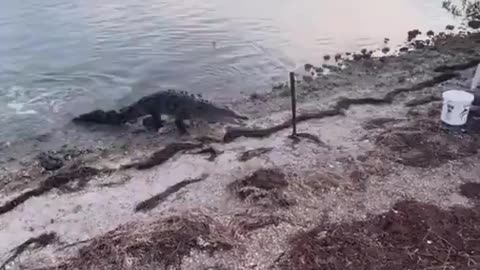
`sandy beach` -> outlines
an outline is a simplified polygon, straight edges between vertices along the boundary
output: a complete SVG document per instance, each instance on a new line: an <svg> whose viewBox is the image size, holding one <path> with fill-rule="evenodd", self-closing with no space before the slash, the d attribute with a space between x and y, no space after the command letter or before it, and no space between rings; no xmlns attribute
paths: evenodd
<svg viewBox="0 0 480 270"><path fill-rule="evenodd" d="M1 172L0 225L0 263L7 262L5 269L390 269L478 269L480 265L480 212L478 208L480 189L479 122L472 116L464 134L450 134L440 128L441 93L451 89L468 90L475 69L480 60L480 33L436 35L429 44L398 54L376 57L358 53L355 60L343 60L335 65L317 67L318 77L299 81L297 86L298 132L308 135L291 139L289 84L278 85L268 93L256 94L233 101L229 106L250 118L242 128L217 125L192 124L190 135L179 136L171 123L157 133L142 131L137 127L74 127L62 133L66 139L38 147L43 151L48 151L62 161L58 169L47 171L41 165L35 153L22 158L15 157L22 145L5 146L5 152L12 155L4 161L6 169ZM138 166L153 155L155 162L147 167Z"/></svg>

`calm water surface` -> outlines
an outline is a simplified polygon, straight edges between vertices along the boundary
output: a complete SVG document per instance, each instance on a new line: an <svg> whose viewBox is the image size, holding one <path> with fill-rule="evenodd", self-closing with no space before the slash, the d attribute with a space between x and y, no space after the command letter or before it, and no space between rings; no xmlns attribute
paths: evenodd
<svg viewBox="0 0 480 270"><path fill-rule="evenodd" d="M325 54L381 47L385 37L390 37L392 45L404 41L407 31L413 28L443 30L446 24L453 23L453 18L443 11L439 0L257 0L126 0L122 1L104 0L3 0L0 14L0 142L33 136L63 125L76 114L98 108L109 109L128 103L141 95L165 88L180 88L203 94L209 98L226 99L245 93L268 90L273 82L284 79L287 71L308 62L320 63Z"/></svg>

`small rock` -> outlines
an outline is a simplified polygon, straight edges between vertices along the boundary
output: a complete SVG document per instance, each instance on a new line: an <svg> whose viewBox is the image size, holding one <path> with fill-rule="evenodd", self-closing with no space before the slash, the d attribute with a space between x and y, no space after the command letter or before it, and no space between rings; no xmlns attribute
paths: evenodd
<svg viewBox="0 0 480 270"><path fill-rule="evenodd" d="M426 36L432 37L430 36L434 36L435 32L434 34L434 31L430 30L426 33L428 35Z"/></svg>
<svg viewBox="0 0 480 270"><path fill-rule="evenodd" d="M422 34L420 33L422 32L417 29L413 29L415 30L408 31L408 40L409 42L414 39L419 35Z"/></svg>
<svg viewBox="0 0 480 270"><path fill-rule="evenodd" d="M418 40L413 43L413 44L416 50L417 49L421 49L425 48L426 45L425 44L423 41Z"/></svg>
<svg viewBox="0 0 480 270"><path fill-rule="evenodd" d="M315 68L316 72L319 73L323 73L324 71L325 70L321 67L319 67Z"/></svg>
<svg viewBox="0 0 480 270"><path fill-rule="evenodd" d="M384 47L382 50L383 53L385 54L389 52L390 50L390 48L388 47Z"/></svg>
<svg viewBox="0 0 480 270"><path fill-rule="evenodd" d="M371 58L372 54L373 56L373 51L371 51L373 50L369 51L363 54L363 58L367 59Z"/></svg>
<svg viewBox="0 0 480 270"><path fill-rule="evenodd" d="M389 38L384 38L384 43L386 44L391 40Z"/></svg>
<svg viewBox="0 0 480 270"><path fill-rule="evenodd" d="M314 66L310 64L305 64L304 67L305 72L309 73L309 76L316 77L317 75L317 74L316 70Z"/></svg>
<svg viewBox="0 0 480 270"><path fill-rule="evenodd" d="M344 53L348 56L353 55L351 54L353 53L349 52Z"/></svg>
<svg viewBox="0 0 480 270"><path fill-rule="evenodd" d="M305 71L309 71L310 69L314 69L314 66L311 64L308 63L304 65L304 67Z"/></svg>
<svg viewBox="0 0 480 270"><path fill-rule="evenodd" d="M305 75L302 77L305 82L312 82L314 79L310 76L305 76Z"/></svg>
<svg viewBox="0 0 480 270"><path fill-rule="evenodd" d="M47 152L43 152L38 155L38 160L41 167L48 171L51 171L60 169L64 164L63 160L52 153Z"/></svg>
<svg viewBox="0 0 480 270"><path fill-rule="evenodd" d="M401 52L407 52L408 50L408 48L406 47L402 47L398 50Z"/></svg>
<svg viewBox="0 0 480 270"><path fill-rule="evenodd" d="M342 70L338 67L333 65L323 64L323 66L322 64L323 68L329 69L330 71L335 72L339 72Z"/></svg>
<svg viewBox="0 0 480 270"><path fill-rule="evenodd" d="M325 55L324 58L325 61L331 60L329 59L331 58L330 55Z"/></svg>
<svg viewBox="0 0 480 270"><path fill-rule="evenodd" d="M342 59L342 55L340 54L336 54L335 57L335 61L338 61Z"/></svg>
<svg viewBox="0 0 480 270"><path fill-rule="evenodd" d="M447 25L446 28L448 30L453 30L456 28L452 25Z"/></svg>
<svg viewBox="0 0 480 270"><path fill-rule="evenodd" d="M361 53L364 55L368 54L367 53L367 48L366 50L365 48L361 50Z"/></svg>
<svg viewBox="0 0 480 270"><path fill-rule="evenodd" d="M362 55L358 54L354 54L353 57L354 60L357 61L361 60L363 57Z"/></svg>
<svg viewBox="0 0 480 270"><path fill-rule="evenodd" d="M479 29L480 27L480 20L471 20L473 21L469 21L468 24L469 27L475 29Z"/></svg>

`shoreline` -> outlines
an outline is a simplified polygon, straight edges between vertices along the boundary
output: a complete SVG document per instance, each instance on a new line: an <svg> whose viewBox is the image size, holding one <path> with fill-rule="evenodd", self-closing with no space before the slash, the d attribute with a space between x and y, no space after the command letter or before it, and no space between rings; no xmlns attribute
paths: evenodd
<svg viewBox="0 0 480 270"><path fill-rule="evenodd" d="M74 125L69 121L64 126L56 128L44 134L11 142L0 142L0 149L7 154L0 155L0 164L18 158L22 155L32 157L32 155L45 151L58 149L67 144L71 144L80 147L85 145L89 147L96 147L88 141L95 140L95 137L100 137L105 136L112 140L119 140L118 132L128 131L128 128L119 128L104 126L81 127ZM349 65L355 65L356 61L371 59L387 59L417 50L421 50L432 44L435 38L447 38L458 35L462 35L470 33L464 21L455 27L447 25L445 31L436 33L431 30L426 31L415 29L410 31L405 35L406 39L405 43L396 45L392 47L385 42L385 46L372 49L363 49L357 52L344 52L324 56L324 63L319 66L315 66L307 63L304 65L309 65L315 68L320 79L326 79L330 76L334 77L337 72ZM261 93L254 93L236 98L223 104L242 108L241 104L256 99L267 99L283 97L289 93L284 93L288 85L288 81L279 82L273 84L271 89ZM317 88L320 86L313 86L309 84L312 78L301 78L309 72L303 71L296 74L299 80L297 83L304 83L306 88ZM93 136L89 136L88 132L99 132ZM79 141L81 142L76 144L70 140ZM103 145L99 147L112 147L109 145ZM20 155L10 154L21 152ZM26 144L30 145L27 147L21 147ZM285 77L289 77L286 71Z"/></svg>
<svg viewBox="0 0 480 270"><path fill-rule="evenodd" d="M90 141L99 148L84 152L58 151L60 156L70 155L59 171L43 172L34 159L10 176L16 181L2 186L2 205L30 189L62 176L65 182L32 197L0 215L1 238L6 240L0 248L2 255L29 238L52 231L56 233L56 240L22 255L22 263L29 267L38 266L32 264L61 265L63 270L108 263L95 257L100 245L107 245L109 252L121 254L133 244L149 250L151 244L134 237L140 233L154 238L155 248L165 247L164 254L149 261L153 266L178 265L183 269L297 269L319 266L312 256L323 251L317 247L325 241L344 241L334 232L337 225L347 232L376 216L387 215L396 229L382 233L395 240L395 230L405 230L407 235L416 225L394 215L395 211L413 211L421 217L433 211L438 216L449 216L453 206L468 212L468 221L480 221L480 213L472 207L480 193L466 194L461 187L468 184L478 185L477 150L480 146L476 129L459 138L441 133L438 127L440 104L438 99L412 105L412 101L438 96L446 89L466 86L475 61L480 60L480 33L467 36L441 36L435 42L435 49L428 47L393 56L346 61L346 68L300 83L297 90L298 114L306 119L298 124L299 132L306 132L319 138L322 144L304 138L295 142L288 138L289 100L286 86L278 87L269 93L251 96L248 102L241 100L232 103L235 110L250 117L247 127L268 130L278 125L270 135L254 138L232 136L225 142L224 132L214 127L194 127L194 138L180 138L180 141L200 143L198 149L161 152L162 148L178 139L168 128L159 134L137 133L122 128L110 131L99 128L95 135L105 134L104 142ZM143 170L120 165L139 162L158 150L166 156L151 168ZM176 242L183 243L192 248L179 250L173 262L163 260L171 243L161 232L173 233ZM98 169L95 173L82 176L71 171L75 166ZM353 258L345 254L359 268L376 257ZM139 253L128 253L129 263L145 265ZM111 233L123 239L118 250L108 241ZM460 267L467 257L457 260L451 257L443 260ZM175 228L190 228L192 235L176 234ZM83 257L77 253L79 247L84 247L90 257ZM429 263L425 267L435 265L435 260L417 255ZM65 245L85 240L89 241L63 249ZM380 221L375 219L370 226L381 228ZM450 240L440 228L434 227L437 233ZM431 226L437 222L435 214L428 220ZM377 253L389 252L372 244ZM211 232L197 231L199 223L201 228L208 227ZM330 254L324 260L335 260L338 256ZM220 141L202 141L207 136ZM408 263L408 258L401 257L402 262ZM134 212L137 207L147 210ZM372 231L367 237L376 237ZM418 209L431 209L424 213ZM205 251L214 252L211 257Z"/></svg>

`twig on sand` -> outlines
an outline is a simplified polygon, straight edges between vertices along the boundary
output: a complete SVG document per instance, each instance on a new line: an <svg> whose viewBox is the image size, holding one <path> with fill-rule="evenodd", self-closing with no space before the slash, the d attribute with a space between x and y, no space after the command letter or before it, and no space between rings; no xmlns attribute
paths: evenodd
<svg viewBox="0 0 480 270"><path fill-rule="evenodd" d="M204 148L194 154L210 154L210 155L207 160L211 162L212 162L217 158L219 154L224 153L221 151L219 151L214 148L210 146L211 147Z"/></svg>
<svg viewBox="0 0 480 270"><path fill-rule="evenodd" d="M293 138L297 141L295 142L298 142L300 138L304 138L312 141L318 145L321 146L328 148L329 148L327 144L322 141L321 140L318 136L312 134L306 133L297 133L295 137Z"/></svg>
<svg viewBox="0 0 480 270"><path fill-rule="evenodd" d="M90 167L73 165L73 166L67 169L60 170L55 173L47 178L37 187L24 192L18 196L0 206L0 215L4 214L12 210L29 199L33 197L40 196L50 191L55 188L65 188L67 184L74 181L78 181L79 187L83 187L91 178L101 173L107 173L112 171L109 169L102 170Z"/></svg>
<svg viewBox="0 0 480 270"><path fill-rule="evenodd" d="M52 232L48 233L44 233L36 237L34 237L30 238L15 248L10 251L14 253L0 266L0 270L4 270L9 263L14 260L20 255L30 246L33 244L37 244L38 245L33 248L35 249L47 246L48 245L53 243L57 238L57 237L56 233Z"/></svg>
<svg viewBox="0 0 480 270"><path fill-rule="evenodd" d="M202 147L204 145L201 143L171 143L166 146L160 150L155 152L149 157L145 160L139 162L135 162L127 164L121 166L121 169L127 169L134 168L139 170L148 169L158 165L160 165L167 161L179 152L187 150L191 150L193 149Z"/></svg>
<svg viewBox="0 0 480 270"><path fill-rule="evenodd" d="M267 153L272 151L274 149L271 147L259 147L261 148L251 149L253 150L248 150L244 152L238 157L238 161L245 162L253 158Z"/></svg>
<svg viewBox="0 0 480 270"><path fill-rule="evenodd" d="M177 192L183 188L191 184L195 183L200 182L206 179L209 176L206 174L204 174L198 178L191 179L187 179L175 184L175 185L169 187L164 191L146 200L139 203L135 208L135 212L139 212L140 211L145 212L154 208L164 201L171 195Z"/></svg>
<svg viewBox="0 0 480 270"><path fill-rule="evenodd" d="M441 98L435 95L431 95L421 98L412 100L406 103L405 102L405 106L410 107L414 107L423 105L434 102L439 101L441 101Z"/></svg>

